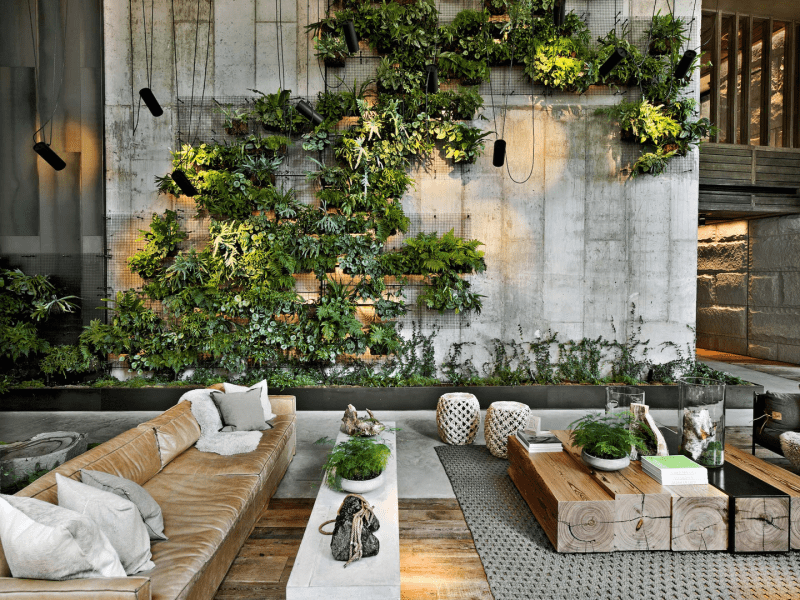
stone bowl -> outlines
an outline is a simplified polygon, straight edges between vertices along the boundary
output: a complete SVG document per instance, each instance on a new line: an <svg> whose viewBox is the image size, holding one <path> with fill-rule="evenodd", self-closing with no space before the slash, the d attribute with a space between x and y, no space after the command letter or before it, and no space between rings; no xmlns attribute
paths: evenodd
<svg viewBox="0 0 800 600"><path fill-rule="evenodd" d="M605 459L593 456L587 453L584 449L581 454L582 460L588 465L597 470L606 471L616 471L627 467L630 463L630 456L626 456L618 459Z"/></svg>

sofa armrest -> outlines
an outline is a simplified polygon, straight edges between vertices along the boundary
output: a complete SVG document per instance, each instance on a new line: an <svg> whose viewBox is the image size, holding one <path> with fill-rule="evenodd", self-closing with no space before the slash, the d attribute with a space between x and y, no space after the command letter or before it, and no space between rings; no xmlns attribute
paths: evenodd
<svg viewBox="0 0 800 600"><path fill-rule="evenodd" d="M296 414L296 396L280 395L270 395L269 398L272 410L273 413L277 415L292 415Z"/></svg>
<svg viewBox="0 0 800 600"><path fill-rule="evenodd" d="M133 576L125 578L95 578L54 581L0 577L0 600L151 600L150 578Z"/></svg>

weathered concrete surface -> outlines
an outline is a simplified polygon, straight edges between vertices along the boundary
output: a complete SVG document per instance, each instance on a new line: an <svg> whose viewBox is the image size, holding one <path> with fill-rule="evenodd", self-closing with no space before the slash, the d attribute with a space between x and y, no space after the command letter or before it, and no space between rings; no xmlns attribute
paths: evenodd
<svg viewBox="0 0 800 600"><path fill-rule="evenodd" d="M486 295L483 313L472 318L468 327L441 329L436 341L437 359L441 360L453 342L475 341L475 364L479 367L487 358L486 345L492 338L519 339L519 326L528 341L537 329L557 331L562 339L602 336L621 339L627 335L627 318L633 302L644 321L641 339L649 339L656 359L660 342L671 341L685 347L694 338L688 327L695 324L696 299L698 163L696 152L681 167L656 178L645 176L632 181L619 173L628 162L616 126L593 111L618 100L615 96L560 94L533 97L518 93L509 98L505 135L509 147L508 166L515 180L525 180L533 162L532 176L522 184L513 183L506 170L491 165L491 143L475 165L453 168L436 161L436 170L415 172L417 187L402 199L408 214L470 214L471 236L485 242L487 273L469 278L476 292ZM178 202L156 194L152 178L169 170L169 150L173 148L176 122L171 37L156 38L157 94L166 112L158 121L143 113L135 136L131 135L130 64L127 0L105 1L107 89L106 108L107 205L109 214L147 213L178 207ZM249 94L249 87L272 92L282 83L300 94L315 96L324 86L305 24L319 20L320 5L281 0L277 10L273 0L216 0L210 36L212 47L205 95ZM176 0L180 96L190 90L196 7L194 0ZM623 15L650 16L653 5L638 0L619 3ZM171 21L169 3L157 4L156 31L170 31ZM207 3L202 1L198 56L205 56ZM283 23L283 69L279 72L277 22ZM679 0L677 14L689 15L697 3ZM124 276L109 283L117 290L137 282ZM143 50L138 42L133 45L137 64L142 65ZM746 255L732 250L732 260L746 265ZM616 5L610 0L594 0L610 12ZM488 131L494 127L493 121L474 122ZM134 15L134 31L141 29L140 16ZM202 82L202 67L195 79L196 91ZM131 219L130 230L136 230L142 223ZM492 118L491 105L484 112Z"/></svg>
<svg viewBox="0 0 800 600"><path fill-rule="evenodd" d="M800 216L794 215L702 227L698 235L698 347L733 352L733 348L744 348L740 353L766 359L800 363L800 260ZM732 309L746 312L746 327L742 333L740 317L732 318ZM739 257L743 251L748 257L746 264L740 268ZM732 272L727 271L732 265L738 267Z"/></svg>

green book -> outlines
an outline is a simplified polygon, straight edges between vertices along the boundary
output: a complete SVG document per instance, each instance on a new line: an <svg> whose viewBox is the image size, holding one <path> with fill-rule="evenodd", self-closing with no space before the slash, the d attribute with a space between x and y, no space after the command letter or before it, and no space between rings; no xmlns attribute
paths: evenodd
<svg viewBox="0 0 800 600"><path fill-rule="evenodd" d="M642 457L642 461L646 461L659 470L688 469L698 469L705 470L705 468L683 455L671 455L669 456L648 456Z"/></svg>

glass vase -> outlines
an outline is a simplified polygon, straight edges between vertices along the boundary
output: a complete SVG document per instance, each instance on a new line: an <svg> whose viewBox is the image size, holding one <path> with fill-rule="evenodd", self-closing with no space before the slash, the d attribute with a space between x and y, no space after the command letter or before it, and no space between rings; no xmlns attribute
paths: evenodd
<svg viewBox="0 0 800 600"><path fill-rule="evenodd" d="M630 411L631 404L636 403L645 404L645 391L639 388L630 386L606 386L606 401L605 412L608 414L625 411Z"/></svg>
<svg viewBox="0 0 800 600"><path fill-rule="evenodd" d="M709 468L721 467L724 462L724 453L725 385L722 381L699 377L679 379L679 409L678 432L681 441L680 452L699 464Z"/></svg>

